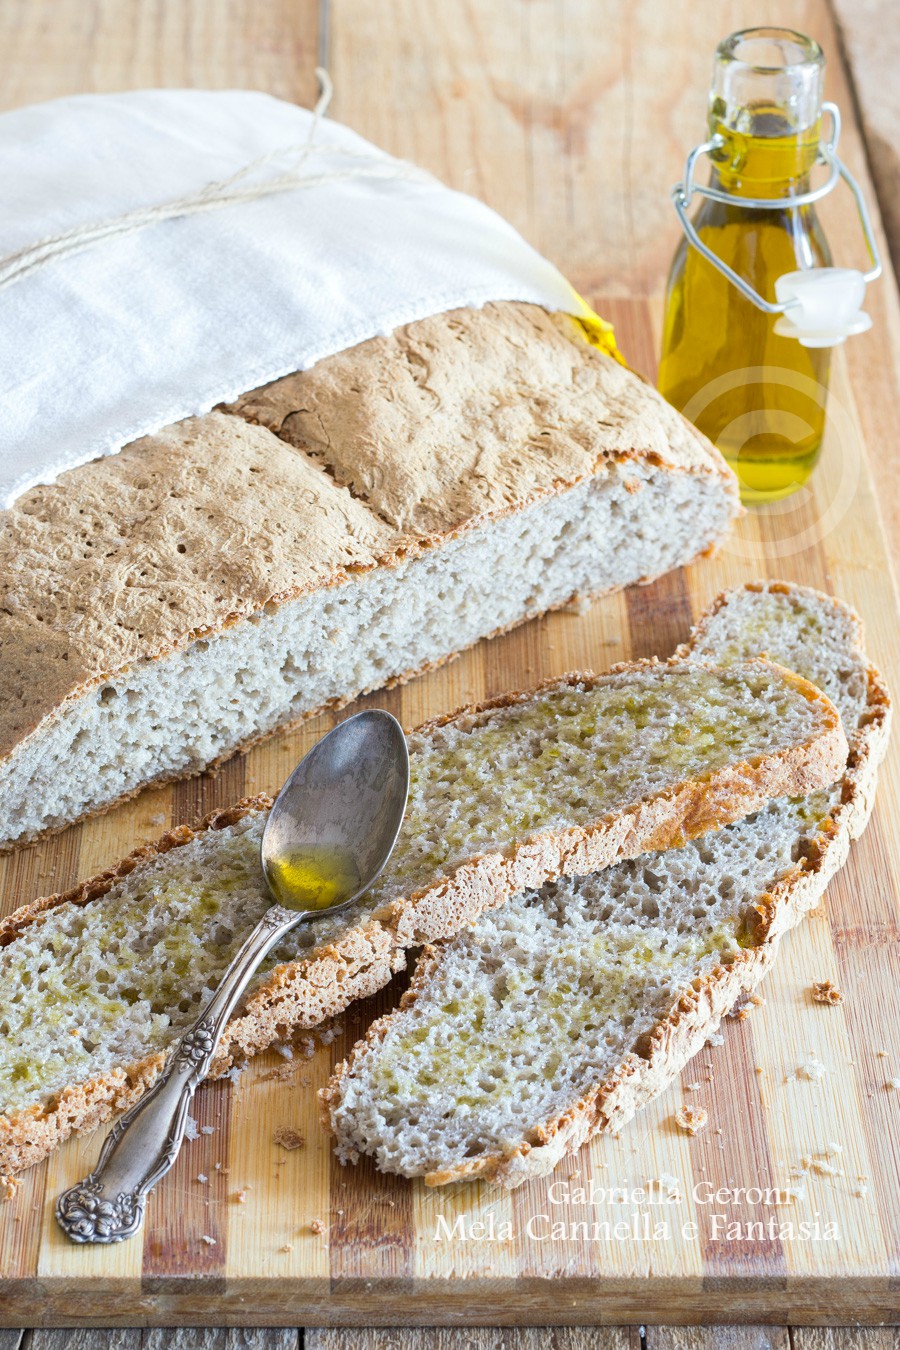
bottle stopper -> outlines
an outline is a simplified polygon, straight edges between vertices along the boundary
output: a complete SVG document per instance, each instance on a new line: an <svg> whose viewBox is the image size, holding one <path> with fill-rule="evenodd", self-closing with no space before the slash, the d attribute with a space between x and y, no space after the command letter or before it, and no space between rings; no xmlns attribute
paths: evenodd
<svg viewBox="0 0 900 1350"><path fill-rule="evenodd" d="M868 330L872 325L871 317L861 309L865 296L866 280L862 272L851 268L825 267L789 272L777 278L775 283L776 299L784 309L774 326L774 331L780 335L797 339L803 347L822 348L842 344L848 337Z"/></svg>

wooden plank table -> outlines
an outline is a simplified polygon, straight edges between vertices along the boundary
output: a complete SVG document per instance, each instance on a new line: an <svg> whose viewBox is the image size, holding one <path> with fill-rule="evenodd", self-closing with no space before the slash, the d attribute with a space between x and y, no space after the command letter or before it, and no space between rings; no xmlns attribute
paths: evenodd
<svg viewBox="0 0 900 1350"><path fill-rule="evenodd" d="M900 1213L900 1096L883 1085L900 1071L900 963L895 805L900 799L896 751L884 768L875 820L819 912L786 942L763 1006L688 1069L713 1123L693 1141L670 1128L682 1087L676 1086L616 1139L596 1141L559 1173L637 1182L669 1173L690 1187L770 1185L788 1181L804 1156L842 1144L840 1176L812 1171L791 1217L837 1222L841 1240L816 1243L714 1240L705 1206L688 1200L678 1220L698 1223L696 1241L528 1241L527 1218L549 1209L547 1178L510 1195L479 1185L438 1192L334 1164L317 1125L314 1092L389 994L348 1012L342 1036L284 1077L271 1057L259 1059L235 1085L213 1084L198 1097L197 1118L214 1131L193 1143L156 1193L143 1241L88 1251L65 1245L51 1221L54 1196L88 1169L101 1139L74 1140L26 1179L18 1201L0 1211L0 1324L42 1326L412 1324L554 1324L557 1346L787 1346L787 1331L759 1326L719 1331L562 1330L562 1325L628 1322L875 1323L896 1319ZM0 102L7 106L80 90L158 85L255 86L309 105L317 55L335 79L334 117L500 209L613 321L630 363L653 377L664 275L677 235L666 192L700 136L713 47L722 34L751 23L785 22L819 37L830 60L829 91L845 111L844 155L874 200L833 25L824 0L762 0L664 7L650 0L495 0L480 6L444 6L425 0L270 0L184 0L6 0L0 8ZM810 490L744 520L719 558L578 612L557 614L476 649L442 671L375 699L409 724L467 700L563 671L672 649L717 590L753 576L786 577L834 591L856 605L867 623L871 653L900 688L900 644L889 542L900 539L900 479L891 447L900 416L900 308L891 275L870 292L875 329L836 353L827 448ZM330 721L325 717L229 763L218 776L163 789L0 863L0 895L5 909L92 873L161 827L278 783ZM133 1332L104 1343L141 1344L294 1345L293 1333ZM435 1242L437 1219L483 1218L512 1219L518 1236L511 1244ZM306 1332L309 1346L445 1346L448 1333ZM827 203L825 223L840 259L860 258L856 219L844 195ZM851 1341L797 1328L790 1333L796 1350L851 1344L883 1349L893 1334L875 1329ZM471 1346L531 1346L550 1333L465 1332ZM848 995L844 1007L822 1010L807 997L813 979L834 978ZM799 1059L813 1052L829 1069L820 1086L790 1079ZM300 1128L307 1146L286 1155L271 1142L279 1124ZM730 1215L746 1223L771 1217L752 1203ZM62 1350L55 1332L34 1332L34 1345ZM19 1333L11 1329L0 1350L17 1350Z"/></svg>
<svg viewBox="0 0 900 1350"><path fill-rule="evenodd" d="M895 272L900 268L900 86L894 77L900 58L900 27L892 0L833 0L840 38L855 90L873 178L884 226L890 245Z"/></svg>
<svg viewBox="0 0 900 1350"><path fill-rule="evenodd" d="M900 1333L894 1328L819 1328L750 1326L738 1327L636 1327L544 1328L399 1328L385 1329L363 1328L319 1329L268 1328L92 1329L18 1331L0 1332L0 1350L899 1350Z"/></svg>

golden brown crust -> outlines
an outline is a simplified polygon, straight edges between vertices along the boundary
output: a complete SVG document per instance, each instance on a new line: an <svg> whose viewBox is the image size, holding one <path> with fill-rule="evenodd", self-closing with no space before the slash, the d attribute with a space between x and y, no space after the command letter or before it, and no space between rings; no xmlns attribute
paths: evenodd
<svg viewBox="0 0 900 1350"><path fill-rule="evenodd" d="M454 934L487 908L495 907L520 890L540 885L551 876L589 872L648 850L673 846L749 813L773 795L796 794L834 781L847 757L846 743L837 712L817 689L791 672L780 672L794 688L823 707L824 729L811 745L793 747L716 771L704 780L691 779L589 827L550 831L520 843L510 856L497 852L472 858L450 874L379 911L312 956L276 967L228 1025L210 1074L214 1077L227 1072L231 1065L316 1025L383 987L405 963L405 948ZM0 1117L0 1170L13 1172L42 1156L88 1119L91 1128L122 1108L134 1082L146 1083L157 1075L163 1060L155 1058L72 1087L48 1106ZM208 816L194 829L182 825L164 835L156 845L144 845L112 868L64 893L38 900L19 909L0 924L0 946L14 940L23 927L62 903L84 904L103 895L144 860L188 843L197 832L231 825L252 811L269 809L272 799L260 795ZM532 690L511 692L427 722L416 730L424 734L453 720L464 726L488 710L512 706L547 688L586 684L604 677L574 673L542 682ZM666 663L650 660L616 665L615 673L679 664L674 657Z"/></svg>
<svg viewBox="0 0 900 1350"><path fill-rule="evenodd" d="M156 1079L164 1064L165 1055L160 1052L126 1068L116 1068L97 1078L64 1088L48 1106L34 1106L7 1116L0 1113L0 1156L9 1172L18 1172L37 1163L73 1133L88 1133L135 1103Z"/></svg>
<svg viewBox="0 0 900 1350"><path fill-rule="evenodd" d="M535 1127L527 1140L513 1150L485 1155L425 1176L425 1185L437 1186L480 1177L511 1188L551 1170L563 1156L573 1153L597 1132L618 1130L644 1105L665 1088L717 1028L721 1019L745 993L752 992L775 960L780 936L818 904L828 882L846 860L851 842L863 832L873 805L877 768L885 751L890 730L891 699L881 673L869 663L867 709L845 755L840 804L796 866L759 903L751 937L754 944L729 964L717 967L695 985L616 1067L610 1075L558 1118ZM356 1054L386 1035L395 1013L390 1013L373 1024L320 1093L323 1123L331 1131L331 1112L341 1100L343 1080L350 1074ZM412 1005L424 990L440 958L440 949L427 946L396 1013ZM852 620L857 646L862 650L863 624L848 607L821 593L783 583L750 583L746 589L810 594L836 605ZM693 631L691 643L681 646L672 661L686 658L704 635L710 621L733 592L720 594Z"/></svg>
<svg viewBox="0 0 900 1350"><path fill-rule="evenodd" d="M641 461L669 469L718 473L731 489L736 486L710 442L666 402L649 382L586 343L582 326L570 316L522 303L499 303L432 316L338 354L304 372L292 374L242 396L228 410L271 431L299 451L328 466L333 477L393 529L408 538L439 538L465 521L485 519L517 502L533 501L562 486L585 480L597 470L598 458Z"/></svg>

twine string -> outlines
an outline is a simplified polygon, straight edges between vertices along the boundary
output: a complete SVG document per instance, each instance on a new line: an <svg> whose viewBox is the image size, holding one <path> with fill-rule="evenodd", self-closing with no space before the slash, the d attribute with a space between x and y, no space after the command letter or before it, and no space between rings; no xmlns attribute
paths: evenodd
<svg viewBox="0 0 900 1350"><path fill-rule="evenodd" d="M55 259L83 251L108 238L130 234L157 222L191 215L241 202L252 201L281 192L317 186L332 182L361 178L432 181L431 176L414 166L397 161L373 148L363 151L333 145L324 147L317 144L317 134L331 100L333 88L328 72L320 67L315 70L321 88L306 141L302 144L281 146L243 166L226 178L208 183L201 189L169 202L140 208L109 220L77 227L26 246L0 260L0 289L12 284ZM311 157L320 150L348 159L348 167L314 174L303 172ZM296 166L279 175L249 184L244 180L278 161L287 161L297 156Z"/></svg>

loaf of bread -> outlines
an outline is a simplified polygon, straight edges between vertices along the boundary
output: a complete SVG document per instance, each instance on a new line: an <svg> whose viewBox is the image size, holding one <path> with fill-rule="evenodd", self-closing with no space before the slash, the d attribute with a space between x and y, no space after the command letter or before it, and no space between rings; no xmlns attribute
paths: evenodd
<svg viewBox="0 0 900 1350"><path fill-rule="evenodd" d="M688 659L742 660L762 649L826 687L840 709L851 747L844 776L835 786L803 798L775 800L754 816L671 851L653 853L586 876L555 881L517 897L450 943L425 950L400 1010L376 1023L333 1077L322 1098L340 1157L346 1162L371 1153L381 1168L436 1185L482 1175L510 1187L546 1173L598 1131L618 1129L681 1070L739 998L755 988L776 955L779 936L815 905L867 820L889 728L889 701L883 681L862 655L859 622L841 605L815 592L775 583L749 586L722 597L695 633Z"/></svg>
<svg viewBox="0 0 900 1350"><path fill-rule="evenodd" d="M655 577L713 548L740 509L734 478L714 448L642 380L590 345L576 320L511 302L439 315L362 344L201 417L185 421L26 493L0 522L0 849L31 840L122 800L146 785L197 773L281 726L438 664L478 640L568 601Z"/></svg>
<svg viewBox="0 0 900 1350"><path fill-rule="evenodd" d="M683 660L639 662L600 676L571 676L439 719L409 736L411 783L407 814L391 859L370 892L347 910L299 928L273 955L226 1031L214 1072L313 1025L387 983L411 946L451 935L517 892L561 874L583 873L654 848L670 847L757 809L771 794L798 793L832 782L845 764L847 747L837 710L814 686L763 660L721 668ZM132 1100L158 1074L171 1041L195 1016L268 903L258 857L267 799L217 814L198 832L183 828L74 890L27 906L0 924L0 985L5 992L0 1043L0 1173L30 1165L74 1129L89 1129Z"/></svg>

